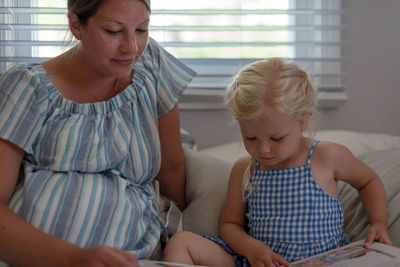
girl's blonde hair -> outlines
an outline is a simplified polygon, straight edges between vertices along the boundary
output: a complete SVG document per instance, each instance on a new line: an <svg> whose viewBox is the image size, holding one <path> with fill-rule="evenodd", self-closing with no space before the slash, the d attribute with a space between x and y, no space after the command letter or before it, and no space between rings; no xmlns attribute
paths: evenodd
<svg viewBox="0 0 400 267"><path fill-rule="evenodd" d="M316 113L317 93L314 87L309 80L306 72L301 69L294 63L277 58L271 58L269 59L257 61L243 68L236 76L233 82L226 92L225 97L225 103L229 111L236 120L240 120L255 119L261 115L276 112L284 113L295 117L296 119L301 120L310 112ZM243 180L243 194L247 191L251 194L251 187L249 184L252 170L255 162L252 160L245 172Z"/></svg>

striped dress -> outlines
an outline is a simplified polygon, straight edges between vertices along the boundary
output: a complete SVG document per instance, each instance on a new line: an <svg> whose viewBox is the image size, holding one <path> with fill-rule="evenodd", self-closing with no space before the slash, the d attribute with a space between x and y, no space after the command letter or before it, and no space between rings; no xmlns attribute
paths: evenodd
<svg viewBox="0 0 400 267"><path fill-rule="evenodd" d="M195 73L158 46L154 40L149 39L149 43L141 58L134 67L132 82L126 89L110 100L103 102L81 104L65 99L57 90L40 64L34 63L17 65L0 77L0 137L22 148L25 152L18 185L9 203L9 207L17 214L37 228L52 235L83 247L91 247L100 244L135 252L141 258L150 257L160 238L163 228L159 214L152 183L159 171L161 159L160 144L158 132L158 119L171 110Z"/></svg>

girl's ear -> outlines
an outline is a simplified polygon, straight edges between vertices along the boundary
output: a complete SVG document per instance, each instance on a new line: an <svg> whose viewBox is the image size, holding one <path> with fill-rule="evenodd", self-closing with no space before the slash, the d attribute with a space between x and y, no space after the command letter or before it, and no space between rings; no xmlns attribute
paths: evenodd
<svg viewBox="0 0 400 267"><path fill-rule="evenodd" d="M301 123L302 132L306 131L308 127L312 117L312 112L307 112L304 116L304 117Z"/></svg>
<svg viewBox="0 0 400 267"><path fill-rule="evenodd" d="M70 12L68 12L68 16L69 26L71 32L77 40L81 40L81 24L80 24L78 16L74 13Z"/></svg>

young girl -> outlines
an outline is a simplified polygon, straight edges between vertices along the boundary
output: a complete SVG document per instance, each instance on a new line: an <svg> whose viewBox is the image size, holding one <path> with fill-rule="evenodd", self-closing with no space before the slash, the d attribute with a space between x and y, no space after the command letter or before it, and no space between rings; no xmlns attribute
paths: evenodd
<svg viewBox="0 0 400 267"><path fill-rule="evenodd" d="M249 156L238 160L234 165L231 172L226 200L221 219L220 232L222 240L199 236L188 232L180 232L170 240L165 251L165 261L212 266L275 266L281 264L286 266L292 262L344 245L349 242L343 230L343 215L337 184L339 180L349 183L358 190L371 224L365 243L368 245L375 240L391 244L387 229L387 214L385 190L377 174L357 158L344 146L329 142L321 142L303 136L303 132L307 129L316 106L317 94L307 77L306 73L295 65L276 58L254 62L242 70L226 93L226 105L239 124L243 141Z"/></svg>

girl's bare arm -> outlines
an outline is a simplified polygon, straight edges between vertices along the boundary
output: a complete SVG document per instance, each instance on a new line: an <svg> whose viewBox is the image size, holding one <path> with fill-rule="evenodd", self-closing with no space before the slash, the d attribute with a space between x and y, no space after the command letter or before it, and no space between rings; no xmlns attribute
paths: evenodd
<svg viewBox="0 0 400 267"><path fill-rule="evenodd" d="M337 180L341 180L351 184L354 188L358 190L363 206L371 225L366 240L366 245L368 245L375 240L388 244L392 244L388 234L387 226L388 222L387 203L386 192L382 183L379 177L373 169L353 155L351 151L342 145L335 144L331 144L332 165L334 171L334 175Z"/></svg>
<svg viewBox="0 0 400 267"><path fill-rule="evenodd" d="M288 267L288 262L279 255L274 253L270 248L260 241L255 239L249 235L245 230L246 223L245 216L247 205L243 198L242 189L243 174L250 161L249 156L238 160L234 165L231 172L226 200L221 217L220 232L222 239L237 253L246 257L252 266L270 266L276 266L275 263L278 263Z"/></svg>

